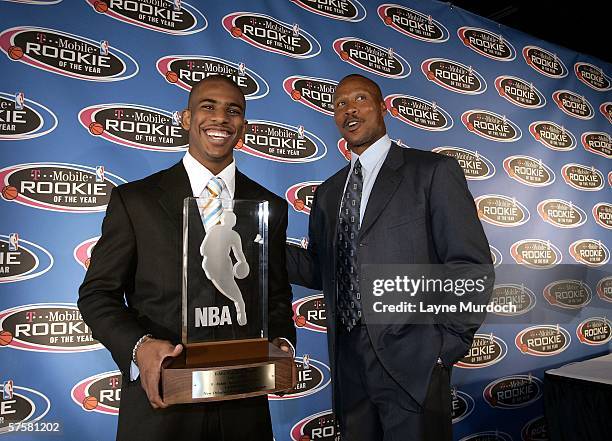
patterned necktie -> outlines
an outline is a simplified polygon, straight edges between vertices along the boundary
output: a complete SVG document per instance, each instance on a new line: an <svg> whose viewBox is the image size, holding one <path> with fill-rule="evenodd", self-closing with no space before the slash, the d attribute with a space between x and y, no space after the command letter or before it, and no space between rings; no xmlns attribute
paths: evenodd
<svg viewBox="0 0 612 441"><path fill-rule="evenodd" d="M201 196L210 198L205 203L201 210L203 223L206 231L208 231L213 226L219 223L223 212L222 202L220 198L223 187L223 182L221 178L213 177L209 181Z"/></svg>
<svg viewBox="0 0 612 441"><path fill-rule="evenodd" d="M360 296L357 253L358 237L360 225L360 205L363 183L362 169L361 162L357 160L350 175L341 205L337 235L337 273L338 303L342 324L350 331L359 321L361 317L361 294Z"/></svg>

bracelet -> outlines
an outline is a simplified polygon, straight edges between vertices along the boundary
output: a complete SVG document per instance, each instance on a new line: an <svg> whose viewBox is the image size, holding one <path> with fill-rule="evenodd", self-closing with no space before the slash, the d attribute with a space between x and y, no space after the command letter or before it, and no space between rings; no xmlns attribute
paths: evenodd
<svg viewBox="0 0 612 441"><path fill-rule="evenodd" d="M138 364L136 359L136 355L137 351L141 344L149 338L153 337L152 336L151 334L145 334L137 341L133 348L132 353L132 360L135 365L138 366Z"/></svg>

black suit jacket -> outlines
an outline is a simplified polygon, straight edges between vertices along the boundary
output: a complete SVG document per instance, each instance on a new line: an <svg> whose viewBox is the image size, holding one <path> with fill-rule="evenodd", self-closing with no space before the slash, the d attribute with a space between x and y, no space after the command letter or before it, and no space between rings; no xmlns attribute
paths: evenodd
<svg viewBox="0 0 612 441"><path fill-rule="evenodd" d="M181 288L183 199L193 195L187 173L181 161L172 167L140 180L119 186L113 190L102 227L102 235L93 250L89 268L79 291L78 306L94 337L108 349L124 376L122 392L118 434L118 439L135 440L190 439L203 426L206 408L214 408L215 404L176 405L162 410L152 409L138 380L130 383L129 376L133 346L142 335L151 334L156 338L179 343L181 338ZM236 170L235 199L269 200L269 269L268 273L269 339L284 337L295 343L295 329L292 322L291 291L285 268L285 249L288 203ZM239 417L241 407L261 407L262 417L269 416L266 396L258 400L238 400L224 404L228 419Z"/></svg>
<svg viewBox="0 0 612 441"><path fill-rule="evenodd" d="M361 225L359 235L358 260L360 264L492 264L490 250L463 173L456 160L443 155L412 149L402 148L393 143L375 181ZM478 325L474 326L474 317L466 324L457 316L444 325L416 325L398 324L376 325L365 322L373 347L379 360L398 384L420 404L424 402L432 371L438 357L449 367L467 353ZM291 282L323 291L327 310L327 332L331 370L335 376L336 350L336 282L335 255L336 233L341 197L350 167L349 164L320 185L315 193L310 215L308 251L294 247L287 247L289 277ZM493 284L493 278L489 276L489 285ZM478 323L485 319L483 314Z"/></svg>

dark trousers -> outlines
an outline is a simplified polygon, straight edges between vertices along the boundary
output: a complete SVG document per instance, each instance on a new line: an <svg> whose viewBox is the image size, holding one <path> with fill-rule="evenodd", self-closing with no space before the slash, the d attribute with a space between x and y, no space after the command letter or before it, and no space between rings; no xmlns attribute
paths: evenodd
<svg viewBox="0 0 612 441"><path fill-rule="evenodd" d="M150 405L139 379L133 382L124 382L122 388L117 441L234 441L253 440L272 441L273 437L267 395L236 400L191 404L177 404L164 409L153 409Z"/></svg>
<svg viewBox="0 0 612 441"><path fill-rule="evenodd" d="M452 441L452 436L450 375L450 371L441 365L436 365L429 383L428 393L424 403L421 407L386 371L374 352L366 327L358 324L352 331L338 330L338 340L337 373L336 378L338 395L336 399L342 441ZM410 366L406 366L406 370L410 373Z"/></svg>

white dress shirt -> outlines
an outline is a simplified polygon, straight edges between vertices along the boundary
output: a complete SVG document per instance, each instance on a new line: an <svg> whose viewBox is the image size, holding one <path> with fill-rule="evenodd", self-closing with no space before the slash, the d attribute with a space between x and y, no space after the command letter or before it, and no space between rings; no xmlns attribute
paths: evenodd
<svg viewBox="0 0 612 441"><path fill-rule="evenodd" d="M183 164L187 172L194 197L199 197L203 194L210 179L216 176L212 172L199 162L187 151L183 159ZM235 161L233 161L215 177L221 178L224 184L221 196L222 199L233 199L235 191L235 176L236 168Z"/></svg>
<svg viewBox="0 0 612 441"><path fill-rule="evenodd" d="M360 225L363 220L364 215L370 195L380 169L386 158L391 146L391 141L388 135L386 134L379 139L364 151L361 155L357 155L351 152L351 168L344 186L343 195L346 191L346 186L350 177L357 159L359 159L362 167L363 184L360 205Z"/></svg>

